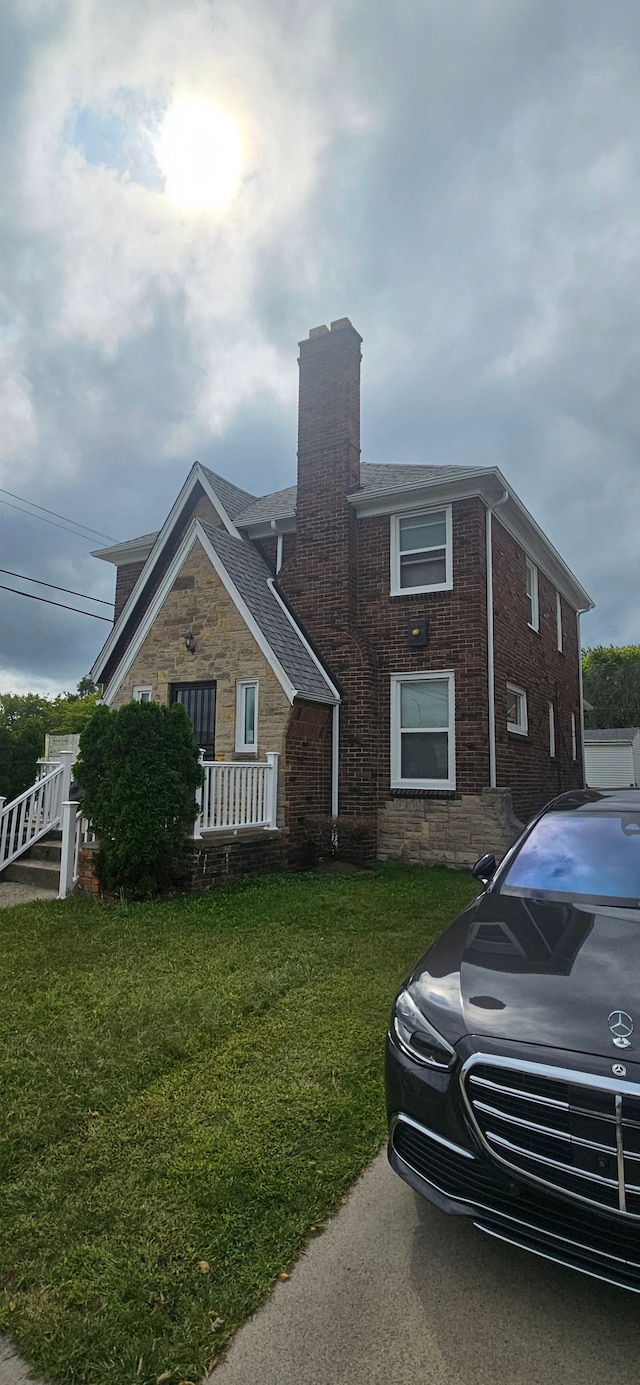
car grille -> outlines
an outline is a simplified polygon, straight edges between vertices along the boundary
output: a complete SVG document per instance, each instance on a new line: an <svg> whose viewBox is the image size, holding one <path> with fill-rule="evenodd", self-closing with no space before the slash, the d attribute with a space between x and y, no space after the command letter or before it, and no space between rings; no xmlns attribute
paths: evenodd
<svg viewBox="0 0 640 1385"><path fill-rule="evenodd" d="M484 1058L466 1064L463 1077L463 1088L475 1126L491 1155L518 1173L541 1182L559 1192L628 1217L640 1218L640 1095L627 1084L618 1084L553 1068L542 1071L536 1064L508 1064Z"/></svg>
<svg viewBox="0 0 640 1385"><path fill-rule="evenodd" d="M431 1132L401 1115L393 1126L390 1141L392 1153L437 1191L458 1202L460 1211L466 1211L479 1229L495 1237L581 1272L640 1293L640 1230L635 1221L615 1215L608 1215L587 1205L558 1197L533 1183L518 1183L507 1170L491 1163L486 1157L469 1158L468 1152L444 1143Z"/></svg>

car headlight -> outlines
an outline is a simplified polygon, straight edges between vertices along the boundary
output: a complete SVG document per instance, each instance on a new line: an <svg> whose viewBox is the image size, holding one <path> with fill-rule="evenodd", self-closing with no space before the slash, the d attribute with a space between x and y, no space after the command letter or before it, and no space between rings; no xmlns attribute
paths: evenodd
<svg viewBox="0 0 640 1385"><path fill-rule="evenodd" d="M392 1036L400 1048L414 1060L427 1066L443 1070L451 1068L457 1057L452 1047L427 1020L407 989L402 989L395 1002L391 1022Z"/></svg>

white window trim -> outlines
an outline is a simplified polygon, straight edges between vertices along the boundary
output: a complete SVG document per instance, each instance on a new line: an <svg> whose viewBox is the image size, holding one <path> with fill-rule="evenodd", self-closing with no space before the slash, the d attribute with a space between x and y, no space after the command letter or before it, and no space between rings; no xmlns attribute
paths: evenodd
<svg viewBox="0 0 640 1385"><path fill-rule="evenodd" d="M527 620L528 627L539 632L539 595L538 572L537 566L526 556L526 565L527 577L530 572L532 579L531 585L532 617L532 621ZM526 590L527 599L529 594Z"/></svg>
<svg viewBox="0 0 640 1385"><path fill-rule="evenodd" d="M510 733L524 736L528 735L528 718L527 695L526 690L521 687L510 682L507 682L506 687L508 692L515 693L521 700L521 705L523 713L523 717L521 721L517 723L512 723L507 720L507 729Z"/></svg>
<svg viewBox="0 0 640 1385"><path fill-rule="evenodd" d="M452 513L452 505L448 504L417 509L413 508L391 514L390 549L390 592L391 596L403 596L422 593L449 590L453 589ZM425 586L405 587L400 586L400 520L410 517L416 517L444 512L446 531L445 570L446 574L444 583L429 584Z"/></svg>
<svg viewBox="0 0 640 1385"><path fill-rule="evenodd" d="M556 758L556 735L555 714L555 710L553 702L549 702L549 752L550 758Z"/></svg>
<svg viewBox="0 0 640 1385"><path fill-rule="evenodd" d="M575 712L571 712L571 734L572 754L572 758L575 762L577 759L577 733L576 716Z"/></svg>
<svg viewBox="0 0 640 1385"><path fill-rule="evenodd" d="M556 589L556 614L557 636L557 647L559 652L563 652L563 633L562 612L561 593Z"/></svg>
<svg viewBox="0 0 640 1385"><path fill-rule="evenodd" d="M138 702L150 702L152 699L152 685L134 685L132 695L132 700ZM144 695L148 693L148 697Z"/></svg>
<svg viewBox="0 0 640 1385"><path fill-rule="evenodd" d="M259 684L257 679L246 679L236 682L236 711L235 750L239 753L258 755L258 708ZM246 690L250 687L255 688L254 727L254 742L250 744L245 743L244 738L245 714L245 702Z"/></svg>
<svg viewBox="0 0 640 1385"><path fill-rule="evenodd" d="M436 670L426 673L415 673L407 672L391 674L391 707L390 730L391 764L391 788L447 791L454 790L456 786L455 753L455 676L452 670ZM400 691L402 684L448 679L449 687L449 723L447 727L430 729L437 730L446 730L448 735L448 779L402 779L401 774L401 700Z"/></svg>

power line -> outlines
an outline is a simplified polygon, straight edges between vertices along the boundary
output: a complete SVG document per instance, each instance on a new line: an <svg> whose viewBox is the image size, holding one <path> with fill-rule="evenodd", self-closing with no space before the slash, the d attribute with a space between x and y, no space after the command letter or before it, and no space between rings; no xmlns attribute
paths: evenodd
<svg viewBox="0 0 640 1385"><path fill-rule="evenodd" d="M18 495L14 494L3 488L0 488L0 493L11 496L12 499L19 501L56 518L64 520L72 524L75 524L100 538L106 539L111 542L117 542L116 540L100 531L94 530L91 526L87 526L68 517L60 514Z"/></svg>
<svg viewBox="0 0 640 1385"><path fill-rule="evenodd" d="M79 592L73 589L68 589L62 586L31 577L9 570L0 568L0 572L8 575L12 575L22 580L24 580L69 594L71 594L102 604L113 607L114 603Z"/></svg>
<svg viewBox="0 0 640 1385"><path fill-rule="evenodd" d="M79 528L71 528L66 524L59 523L53 519L49 519L43 514L36 514L31 511L14 504L10 501L5 499L0 494L0 503L32 518L38 519L73 535L77 537L81 537L91 542L95 542L96 531L86 532ZM77 523L71 519L70 524ZM107 537L101 534L101 538Z"/></svg>
<svg viewBox="0 0 640 1385"><path fill-rule="evenodd" d="M39 601L58 607L79 613L112 624L110 618L91 612L49 599L42 596L21 591L5 584L0 583L0 589L9 591L27 598Z"/></svg>

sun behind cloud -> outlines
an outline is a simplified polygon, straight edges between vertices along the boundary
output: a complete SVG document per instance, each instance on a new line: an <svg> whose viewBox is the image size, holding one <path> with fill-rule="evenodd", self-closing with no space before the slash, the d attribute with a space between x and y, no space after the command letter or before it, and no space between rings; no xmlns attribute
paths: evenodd
<svg viewBox="0 0 640 1385"><path fill-rule="evenodd" d="M228 206L239 186L244 159L243 143L236 125L220 108L200 97L178 97L169 108L161 124L155 148L157 161L165 179L165 194L187 212L222 211Z"/></svg>

